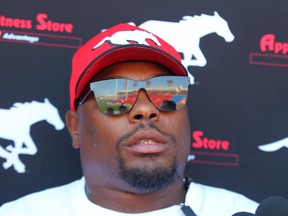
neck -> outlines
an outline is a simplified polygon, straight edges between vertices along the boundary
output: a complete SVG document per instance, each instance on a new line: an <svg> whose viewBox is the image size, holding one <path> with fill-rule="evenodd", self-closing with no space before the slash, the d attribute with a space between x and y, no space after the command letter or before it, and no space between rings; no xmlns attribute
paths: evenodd
<svg viewBox="0 0 288 216"><path fill-rule="evenodd" d="M115 190L115 188L103 188L99 187L95 189L91 190L87 184L86 187L86 194L89 200L98 205L108 209L120 212L127 213L138 213L147 212L164 208L170 206L179 204L184 203L186 194L185 189L183 185L183 181L179 180L166 188L159 191L147 193L138 193L120 190ZM138 204L141 203L141 205Z"/></svg>

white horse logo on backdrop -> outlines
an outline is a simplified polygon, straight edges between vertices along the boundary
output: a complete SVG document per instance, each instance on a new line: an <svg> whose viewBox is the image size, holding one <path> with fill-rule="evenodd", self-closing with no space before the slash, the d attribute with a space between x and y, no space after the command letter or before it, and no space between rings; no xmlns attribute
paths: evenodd
<svg viewBox="0 0 288 216"><path fill-rule="evenodd" d="M42 102L33 101L30 103L14 103L10 109L0 109L0 138L13 141L15 146L9 145L4 149L0 144L0 157L7 159L3 164L4 169L9 169L12 165L18 173L23 173L26 171L24 163L19 159L19 154L33 155L37 153L37 148L31 137L30 132L30 126L39 121L46 120L50 124L54 126L56 130L60 130L64 128L64 124L59 115L57 108L50 103L48 99L44 99L44 103Z"/></svg>
<svg viewBox="0 0 288 216"><path fill-rule="evenodd" d="M265 144L258 146L258 149L266 152L273 152L285 147L288 148L288 137L271 143Z"/></svg>
<svg viewBox="0 0 288 216"><path fill-rule="evenodd" d="M218 36L223 37L226 42L231 42L234 40L234 36L230 30L227 21L220 17L218 13L214 11L214 15L210 16L210 15L203 14L199 16L185 16L178 22L170 22L154 20L150 20L143 23L138 26L149 31L162 38L174 46L178 52L183 53L183 58L182 63L188 70L188 66L198 66L202 67L206 65L207 61L203 53L200 48L200 40L202 37L215 32ZM193 81L195 79L190 73L190 77Z"/></svg>

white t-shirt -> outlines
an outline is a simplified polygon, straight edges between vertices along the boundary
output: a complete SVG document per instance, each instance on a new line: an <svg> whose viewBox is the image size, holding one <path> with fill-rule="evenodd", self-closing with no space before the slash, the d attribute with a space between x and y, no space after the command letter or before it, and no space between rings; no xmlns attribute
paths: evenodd
<svg viewBox="0 0 288 216"><path fill-rule="evenodd" d="M123 216L127 215L140 216L177 216L175 215L185 216L181 209L181 205L176 205L163 209L146 213L132 214L122 213L103 208L89 201L85 193L85 177L66 185L49 189L28 195L15 201L4 204L0 209L0 216ZM237 212L244 211L254 213L258 205L257 203L239 194L226 190L194 183L192 182L186 195L186 205L189 205L198 216L230 216Z"/></svg>

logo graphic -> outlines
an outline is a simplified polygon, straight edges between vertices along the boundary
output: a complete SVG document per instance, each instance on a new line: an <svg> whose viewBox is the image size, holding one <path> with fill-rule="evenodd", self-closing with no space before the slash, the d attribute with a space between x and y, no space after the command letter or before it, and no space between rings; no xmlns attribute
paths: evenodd
<svg viewBox="0 0 288 216"><path fill-rule="evenodd" d="M106 42L110 42L111 44L116 46L119 45L127 45L131 43L128 41L132 41L138 44L146 45L150 46L149 45L146 41L148 39L152 40L156 45L161 46L160 42L159 42L155 36L147 32L138 30L135 30L131 31L123 31L117 32L111 36L110 37L106 37L96 45L93 48L93 50L97 48Z"/></svg>
<svg viewBox="0 0 288 216"><path fill-rule="evenodd" d="M270 143L258 146L258 149L265 152L274 152L281 149L282 148L286 148L284 147L288 148L288 137L283 139L282 139L275 142Z"/></svg>
<svg viewBox="0 0 288 216"><path fill-rule="evenodd" d="M230 145L229 141L225 140L221 140L209 139L207 137L203 137L204 134L203 131L198 130L200 131L195 131L192 133L192 137L196 141L192 143L192 147L196 149L204 149L217 150L221 150L228 151L229 149L229 145Z"/></svg>
<svg viewBox="0 0 288 216"><path fill-rule="evenodd" d="M274 54L278 54L283 53L281 54L286 55L288 52L288 43L276 42L275 40L276 36L273 34L267 34L263 36L260 41L260 48L262 52L270 51L276 53Z"/></svg>
<svg viewBox="0 0 288 216"><path fill-rule="evenodd" d="M221 139L215 139L209 138L205 136L203 131L199 130L195 130L192 134L192 140L194 140L191 144L191 149L190 154L188 157L188 161L192 163L205 164L215 165L234 166L238 166L239 164L239 155L237 154L233 154L229 153L229 149L231 144L230 141Z"/></svg>
<svg viewBox="0 0 288 216"><path fill-rule="evenodd" d="M57 32L72 33L75 26L71 23L58 22L50 19L47 18L49 18L48 14L44 13L38 13L36 16L37 25L35 26L37 30L42 31ZM21 29L31 29L34 27L33 24L33 20L29 19L24 19L19 17L15 18L0 15L0 27L14 28Z"/></svg>
<svg viewBox="0 0 288 216"><path fill-rule="evenodd" d="M21 34L17 35L17 34L5 32L3 35L2 39L9 40L20 41L32 43L39 42L39 37L32 36L28 36L26 33L25 35Z"/></svg>
<svg viewBox="0 0 288 216"><path fill-rule="evenodd" d="M60 130L64 128L64 124L59 115L57 108L51 104L47 98L44 99L44 103L35 101L23 103L14 103L10 109L0 109L0 138L13 141L14 145L9 145L4 149L0 144L0 157L1 157L7 160L2 164L5 170L13 166L15 170L19 173L23 173L26 171L24 163L19 159L19 155L22 154L33 155L37 153L37 148L30 134L30 126L39 121L46 120L50 124L54 126L56 130Z"/></svg>
<svg viewBox="0 0 288 216"><path fill-rule="evenodd" d="M78 37L71 36L67 36L67 34L73 34L74 24L71 23L61 22L50 19L48 13L38 13L35 18L35 20L29 19L25 19L18 17L13 17L0 15L0 28L1 26L0 42L16 43L25 44L30 44L44 46L48 46L60 48L77 48L81 46L82 42L82 38ZM60 33L66 35L59 35ZM29 30L28 32L25 30Z"/></svg>
<svg viewBox="0 0 288 216"><path fill-rule="evenodd" d="M261 37L259 44L259 47L261 52L257 53L251 52L250 55L250 64L269 66L286 67L288 67L288 42L282 42L277 40L275 34L266 34Z"/></svg>
<svg viewBox="0 0 288 216"><path fill-rule="evenodd" d="M154 20L150 20L143 23L138 26L149 31L160 37L175 47L177 51L183 54L182 64L188 69L189 66L198 66L203 67L208 63L200 47L200 39L205 36L212 33L216 33L218 36L223 37L226 42L231 42L234 40L234 36L230 30L227 21L222 18L216 11L213 16L203 14L199 16L185 16L178 22L171 22ZM191 80L194 80L194 76L190 75Z"/></svg>

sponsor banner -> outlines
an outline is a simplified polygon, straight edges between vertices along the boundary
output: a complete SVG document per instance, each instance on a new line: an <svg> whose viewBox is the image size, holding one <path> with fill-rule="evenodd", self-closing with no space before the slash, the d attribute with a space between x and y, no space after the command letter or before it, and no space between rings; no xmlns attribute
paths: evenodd
<svg viewBox="0 0 288 216"><path fill-rule="evenodd" d="M66 23L50 19L48 13L39 13L35 15L35 20L16 17L12 17L0 14L0 42L6 42L26 44L35 45L50 46L62 48L73 48L75 49L81 46L83 40L79 37L71 36L75 26L71 23Z"/></svg>
<svg viewBox="0 0 288 216"><path fill-rule="evenodd" d="M190 163L202 164L213 165L233 166L238 166L239 164L239 155L237 154L235 154L219 153L211 152L191 151L188 159ZM192 158L191 156L192 154Z"/></svg>
<svg viewBox="0 0 288 216"><path fill-rule="evenodd" d="M0 17L1 95L0 103L0 172L2 182L0 204L35 191L70 182L82 175L78 152L71 147L71 140L67 131L61 129L66 111L69 107L68 85L71 67L71 59L77 48L92 36L104 29L119 23L133 23L158 35L172 44L181 55L182 61L189 73L193 87L189 88L189 104L192 130L187 172L196 182L230 189L258 201L275 194L288 197L286 186L288 178L288 172L283 172L283 164L287 164L288 138L287 120L288 62L288 31L286 27L288 2L280 1L236 1L232 3L226 0L220 2L190 1L182 2L166 0L167 1L141 2L136 4L131 0L112 8L109 1L95 1L83 4L73 0L66 3L41 2L28 3L24 1L16 0L1 2ZM52 112L52 106L57 110L58 114ZM58 118L58 124L53 121Z"/></svg>
<svg viewBox="0 0 288 216"><path fill-rule="evenodd" d="M187 160L191 163L207 164L212 165L234 166L238 166L239 164L239 155L234 153L230 153L230 149L231 143L227 140L222 140L209 138L205 136L204 137L204 132L200 130L196 130L192 133L192 137L193 143L192 141L190 154Z"/></svg>
<svg viewBox="0 0 288 216"><path fill-rule="evenodd" d="M269 66L282 67L288 67L288 42L283 42L277 41L277 38L275 34L265 34L265 35L261 37L259 44L260 49L260 53L251 52L250 55L250 59L249 57L250 64Z"/></svg>
<svg viewBox="0 0 288 216"><path fill-rule="evenodd" d="M66 36L62 36L50 34L44 34L28 32L10 31L4 30L0 30L0 42L6 42L15 43L28 44L35 45L50 46L62 48L72 48L76 49L81 46L83 40L79 37Z"/></svg>

